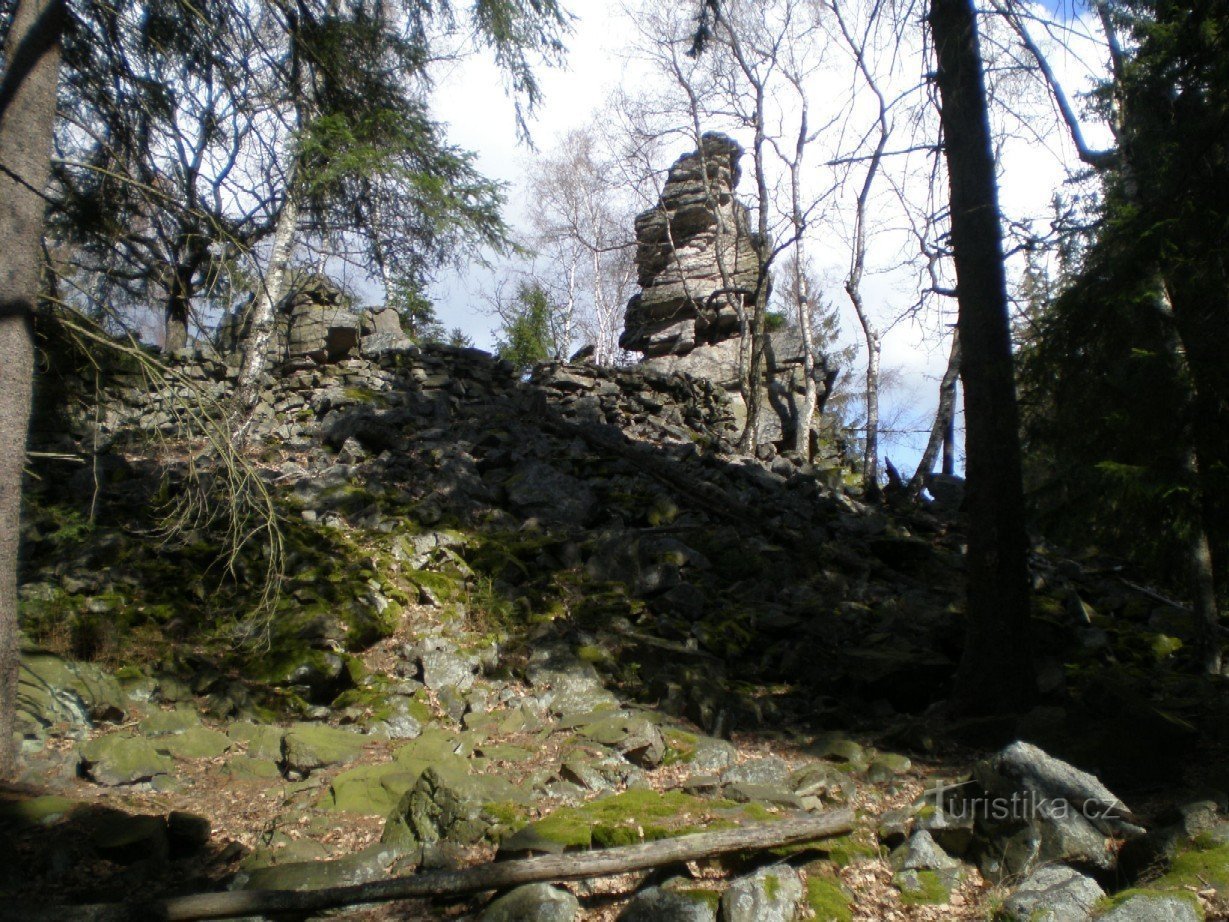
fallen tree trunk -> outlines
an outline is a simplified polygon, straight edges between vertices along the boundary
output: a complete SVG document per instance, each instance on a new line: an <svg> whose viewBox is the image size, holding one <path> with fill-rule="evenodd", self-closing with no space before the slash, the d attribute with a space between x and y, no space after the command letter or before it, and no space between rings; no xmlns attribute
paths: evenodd
<svg viewBox="0 0 1229 922"><path fill-rule="evenodd" d="M537 882L579 880L613 875L736 852L765 850L851 832L854 822L853 809L845 808L816 816L803 816L633 845L585 852L538 856L520 860L493 863L455 871L440 871L363 884L304 891L234 891L199 894L146 904L115 904L73 907L5 907L0 918L19 918L32 922L41 919L78 919L93 922L141 922L201 920L280 914L302 917L329 909L404 899L454 897Z"/></svg>

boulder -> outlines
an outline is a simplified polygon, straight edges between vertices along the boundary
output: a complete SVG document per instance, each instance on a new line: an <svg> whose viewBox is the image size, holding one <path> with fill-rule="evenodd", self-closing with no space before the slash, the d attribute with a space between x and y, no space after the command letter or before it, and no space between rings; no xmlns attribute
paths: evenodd
<svg viewBox="0 0 1229 922"><path fill-rule="evenodd" d="M1190 895L1138 893L1130 896L1105 913L1096 917L1099 922L1200 922L1204 915L1197 901Z"/></svg>
<svg viewBox="0 0 1229 922"><path fill-rule="evenodd" d="M1096 881L1070 868L1060 865L1039 867L1019 885L1004 904L1004 914L1008 919L1023 922L1082 922L1091 917L1092 911L1105 894Z"/></svg>
<svg viewBox="0 0 1229 922"><path fill-rule="evenodd" d="M1116 865L1117 851L1110 839L1131 839L1144 834L1120 799L1093 776L1051 756L1032 744L1017 742L974 767L974 776L984 791L964 804L973 815L978 837L985 845L981 870L992 878L1025 874L1044 862L1061 862L1108 871Z"/></svg>
<svg viewBox="0 0 1229 922"><path fill-rule="evenodd" d="M472 775L446 764L427 767L412 789L404 795L387 819L382 841L406 845L418 843L428 845L444 840L461 846L478 843L501 821L504 812L500 807L521 800L524 796L508 781L498 775Z"/></svg>
<svg viewBox="0 0 1229 922"><path fill-rule="evenodd" d="M479 917L480 922L573 922L580 910L578 899L568 892L545 883L539 883L521 886L498 898L488 905Z"/></svg>
<svg viewBox="0 0 1229 922"><path fill-rule="evenodd" d="M116 786L149 781L157 776L169 774L174 768L173 761L158 750L152 742L144 738L109 734L82 744L79 749L82 770L85 775L97 783L106 786Z"/></svg>
<svg viewBox="0 0 1229 922"><path fill-rule="evenodd" d="M649 887L637 892L618 917L619 922L716 922L720 896L717 891L700 888L693 882L675 879L660 886Z"/></svg>
<svg viewBox="0 0 1229 922"><path fill-rule="evenodd" d="M733 880L720 900L720 922L792 922L803 900L804 890L802 879L794 869L787 865L776 865L759 869L753 874Z"/></svg>
<svg viewBox="0 0 1229 922"><path fill-rule="evenodd" d="M282 742L282 767L284 774L305 777L317 768L350 762L357 758L367 741L365 737L352 731L315 724L297 724L286 732Z"/></svg>

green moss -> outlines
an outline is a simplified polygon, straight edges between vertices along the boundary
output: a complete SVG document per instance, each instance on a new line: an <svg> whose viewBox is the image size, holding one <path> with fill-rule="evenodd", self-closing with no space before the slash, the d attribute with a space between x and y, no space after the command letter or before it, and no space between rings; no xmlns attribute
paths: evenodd
<svg viewBox="0 0 1229 922"><path fill-rule="evenodd" d="M815 922L851 922L852 918L850 899L838 882L818 874L808 875L806 883L806 896L807 904L814 914Z"/></svg>
<svg viewBox="0 0 1229 922"><path fill-rule="evenodd" d="M594 645L584 645L577 648L576 653L577 657L581 660L596 665L602 665L610 662L612 658L609 651Z"/></svg>
<svg viewBox="0 0 1229 922"><path fill-rule="evenodd" d="M775 874L768 874L763 877L764 888L764 892L769 901L775 902L780 892L780 880Z"/></svg>
<svg viewBox="0 0 1229 922"><path fill-rule="evenodd" d="M845 836L824 840L821 846L837 866L844 867L857 861L876 857L879 851L870 840L870 834L865 831L858 831Z"/></svg>
<svg viewBox="0 0 1229 922"><path fill-rule="evenodd" d="M934 905L946 903L950 897L950 889L935 871L927 870L920 870L913 873L916 877L917 886L901 890L901 902L906 906L919 905Z"/></svg>
<svg viewBox="0 0 1229 922"><path fill-rule="evenodd" d="M1183 648L1183 643L1180 639L1163 634L1157 634L1152 638L1151 649L1153 657L1158 663L1165 660Z"/></svg>
<svg viewBox="0 0 1229 922"><path fill-rule="evenodd" d="M370 388L354 386L350 386L343 389L343 393L346 398L351 401L364 404L376 402L380 398L379 394Z"/></svg>
<svg viewBox="0 0 1229 922"><path fill-rule="evenodd" d="M510 828L514 828L524 824L526 813L526 809L524 805L511 802L496 802L485 804L483 809L498 825Z"/></svg>
<svg viewBox="0 0 1229 922"><path fill-rule="evenodd" d="M1183 889L1198 890L1212 887L1222 894L1229 893L1229 845L1215 844L1210 847L1201 847L1197 842L1193 848L1179 853L1172 861L1166 873L1149 886L1153 888L1164 889ZM1213 844L1204 839L1202 844Z"/></svg>
<svg viewBox="0 0 1229 922"><path fill-rule="evenodd" d="M688 764L694 760L698 743L698 738L692 734L672 728L667 728L661 731L666 748L663 758L663 765Z"/></svg>
<svg viewBox="0 0 1229 922"><path fill-rule="evenodd" d="M576 807L560 809L526 828L527 838L534 838L557 844L565 849L618 846L682 835L715 827L722 821L715 815L721 810L742 809L729 801L701 799L679 792L658 792L651 790L633 789Z"/></svg>

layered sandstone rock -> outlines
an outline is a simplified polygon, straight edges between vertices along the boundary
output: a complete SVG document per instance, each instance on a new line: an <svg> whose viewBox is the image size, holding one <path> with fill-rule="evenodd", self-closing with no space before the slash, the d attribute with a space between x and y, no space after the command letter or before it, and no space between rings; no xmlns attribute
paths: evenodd
<svg viewBox="0 0 1229 922"><path fill-rule="evenodd" d="M671 168L657 206L637 216L636 223L638 281L643 290L628 303L620 347L649 356L685 356L699 346L716 344L740 335L738 307L756 289L761 259L749 227L747 209L734 198L743 148L724 134L710 133L703 135L699 149L680 158Z"/></svg>

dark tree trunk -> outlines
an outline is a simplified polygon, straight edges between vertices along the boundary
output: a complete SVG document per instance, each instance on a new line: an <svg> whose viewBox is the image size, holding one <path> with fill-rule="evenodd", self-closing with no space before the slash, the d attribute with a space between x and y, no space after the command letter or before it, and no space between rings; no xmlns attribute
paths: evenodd
<svg viewBox="0 0 1229 922"><path fill-rule="evenodd" d="M957 332L953 337L948 363L939 387L939 401L927 446L916 470L908 485L909 494L916 498L927 485L941 450L943 458L943 474L948 477L954 473L954 453L953 449L956 396L956 385L960 370L960 340Z"/></svg>
<svg viewBox="0 0 1229 922"><path fill-rule="evenodd" d="M64 13L61 0L18 0L5 46L7 68L0 86L0 223L0 778L8 778L16 771L15 722L18 658L17 568L20 531L20 502L32 393L33 353L32 318L40 280L45 203L43 195L49 176L59 62L59 40Z"/></svg>
<svg viewBox="0 0 1229 922"><path fill-rule="evenodd" d="M951 238L956 272L966 420L967 484L965 506L968 521L966 645L957 675L954 702L964 712L1008 712L1024 708L1035 698L1036 686L1031 653L1028 564L1018 423L1001 234L985 84L972 0L932 0L929 18L937 59L937 79L950 185Z"/></svg>
<svg viewBox="0 0 1229 922"><path fill-rule="evenodd" d="M163 350L168 353L174 352L186 347L189 337L189 312L191 284L191 270L181 264L173 268L165 313L165 322Z"/></svg>

